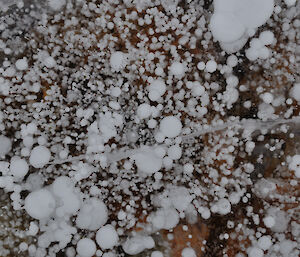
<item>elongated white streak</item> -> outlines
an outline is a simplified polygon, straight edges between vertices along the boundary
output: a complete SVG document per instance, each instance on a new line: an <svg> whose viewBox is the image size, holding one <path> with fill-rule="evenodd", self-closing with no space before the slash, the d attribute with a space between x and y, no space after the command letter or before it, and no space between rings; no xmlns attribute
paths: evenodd
<svg viewBox="0 0 300 257"><path fill-rule="evenodd" d="M245 129L249 127L253 130L271 129L276 126L290 123L299 124L300 122L300 116L298 117L294 117L290 119L281 119L262 121L252 119L248 119L239 121L227 122L223 124L209 127L208 128L200 129L188 135L181 136L183 141L187 141L193 138L199 137L203 135L220 131L231 128L241 129ZM127 149L121 148L121 149L107 153L103 153L107 159L107 164L117 162L128 158L141 151L141 149ZM57 165L66 163L70 163L76 161L80 161L90 159L94 156L90 154L82 154L82 155L66 158L68 159L53 161L48 164Z"/></svg>
<svg viewBox="0 0 300 257"><path fill-rule="evenodd" d="M188 135L185 135L181 138L184 140L188 140L192 138L198 137L206 134L221 131L225 129L234 128L241 129L245 129L248 127L250 127L255 130L270 129L277 126L277 125L281 125L290 123L299 124L300 122L300 115L299 117L295 117L290 119L283 119L269 120L263 121L252 119L243 120L239 121L227 122L223 124L209 127L208 128L200 129Z"/></svg>

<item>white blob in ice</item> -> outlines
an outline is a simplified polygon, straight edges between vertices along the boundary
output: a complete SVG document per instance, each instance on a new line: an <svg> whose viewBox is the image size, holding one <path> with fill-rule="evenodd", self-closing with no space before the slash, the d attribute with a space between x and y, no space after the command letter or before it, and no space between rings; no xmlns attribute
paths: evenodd
<svg viewBox="0 0 300 257"><path fill-rule="evenodd" d="M140 151L132 156L132 158L137 166L138 170L146 174L148 174L150 175L160 170L162 166L162 158L156 154L156 152L151 149L149 149L145 148Z"/></svg>
<svg viewBox="0 0 300 257"><path fill-rule="evenodd" d="M79 257L91 257L95 254L96 250L96 245L94 241L88 238L84 238L78 241L76 249L78 254L81 256Z"/></svg>
<svg viewBox="0 0 300 257"><path fill-rule="evenodd" d="M269 236L263 236L259 238L258 243L259 248L263 250L268 250L272 245L271 237Z"/></svg>
<svg viewBox="0 0 300 257"><path fill-rule="evenodd" d="M230 49L238 51L246 42L245 40L240 41L243 37L247 38L249 33L249 32L253 31L264 24L269 19L273 12L274 6L274 0L214 0L214 13L212 16L210 23L210 28L215 39L221 42L221 46L224 44L234 44L236 41L241 43L234 49Z"/></svg>
<svg viewBox="0 0 300 257"><path fill-rule="evenodd" d="M177 117L173 116L167 116L162 119L160 123L160 131L167 137L172 138L177 137L180 133L182 129L182 125L180 120Z"/></svg>
<svg viewBox="0 0 300 257"><path fill-rule="evenodd" d="M148 96L151 101L156 101L162 96L163 96L166 91L166 86L164 81L160 79L156 79L151 82L149 87L148 88L149 93Z"/></svg>
<svg viewBox="0 0 300 257"><path fill-rule="evenodd" d="M76 220L76 225L81 229L86 229L91 230L93 231L98 229L107 222L108 216L108 211L106 205L100 200L96 198L91 198L89 199L84 201L84 203L82 207L81 207Z"/></svg>
<svg viewBox="0 0 300 257"><path fill-rule="evenodd" d="M210 28L213 34L214 38L215 38L219 41L226 43L235 41L242 37L243 36L245 32L245 28L243 24L238 21L237 17L233 14L229 12L221 12L216 14L214 14L211 19L210 24Z"/></svg>
<svg viewBox="0 0 300 257"><path fill-rule="evenodd" d="M0 156L4 156L5 155L10 151L12 146L11 141L8 137L4 136L0 136Z"/></svg>
<svg viewBox="0 0 300 257"><path fill-rule="evenodd" d="M123 52L119 51L115 51L117 52L112 53L110 59L110 65L113 70L117 71L121 71L126 65L126 56Z"/></svg>
<svg viewBox="0 0 300 257"><path fill-rule="evenodd" d="M118 234L117 233L115 229L112 225L105 225L97 231L96 238L97 243L103 250L107 249L111 249L115 246L116 246L119 240Z"/></svg>
<svg viewBox="0 0 300 257"><path fill-rule="evenodd" d="M247 252L249 257L263 257L264 255L263 249L262 251L260 248L254 247L250 247L252 248L249 248Z"/></svg>
<svg viewBox="0 0 300 257"><path fill-rule="evenodd" d="M194 249L189 247L187 247L183 249L182 252L181 256L184 257L197 257L197 256Z"/></svg>
<svg viewBox="0 0 300 257"><path fill-rule="evenodd" d="M148 104L144 103L140 105L139 105L137 110L137 114L140 119L146 119L150 117L151 113L151 106Z"/></svg>
<svg viewBox="0 0 300 257"><path fill-rule="evenodd" d="M155 243L151 236L143 236L137 235L137 236L127 239L123 245L123 249L125 252L126 253L130 255L134 255L138 254L142 252L146 249L150 249L154 247L155 245Z"/></svg>
<svg viewBox="0 0 300 257"><path fill-rule="evenodd" d="M49 56L46 58L45 57L44 63L47 68L53 68L56 64L56 62L53 57Z"/></svg>
<svg viewBox="0 0 300 257"><path fill-rule="evenodd" d="M36 168L41 168L45 166L49 161L51 156L49 149L44 146L36 146L31 152L31 153L29 161L32 166Z"/></svg>
<svg viewBox="0 0 300 257"><path fill-rule="evenodd" d="M217 63L213 60L209 60L206 64L206 71L210 73L212 73L216 71L217 67Z"/></svg>
<svg viewBox="0 0 300 257"><path fill-rule="evenodd" d="M53 212L55 208L55 200L52 194L46 189L40 189L29 194L25 199L25 203L24 207L27 213L32 217L36 219L46 219L50 217Z"/></svg>
<svg viewBox="0 0 300 257"><path fill-rule="evenodd" d="M28 64L27 59L25 56L24 58L17 60L15 64L17 69L20 70L26 70L28 68Z"/></svg>
<svg viewBox="0 0 300 257"><path fill-rule="evenodd" d="M180 159L182 154L182 150L180 146L178 145L174 145L168 148L168 155L172 160L176 160Z"/></svg>
<svg viewBox="0 0 300 257"><path fill-rule="evenodd" d="M48 5L49 3L50 8L56 11L60 10L66 3L66 0L48 0Z"/></svg>
<svg viewBox="0 0 300 257"><path fill-rule="evenodd" d="M179 220L179 216L177 211L173 208L162 208L160 209L151 215L151 220L152 224L155 229L164 229L168 230L173 228L178 224Z"/></svg>
<svg viewBox="0 0 300 257"><path fill-rule="evenodd" d="M56 213L57 215L62 217L62 216L75 214L78 210L80 206L80 200L78 196L75 192L74 184L70 178L66 176L63 176L56 178L52 185L52 190L53 194L57 199L59 203L60 206L57 208Z"/></svg>
<svg viewBox="0 0 300 257"><path fill-rule="evenodd" d="M154 251L151 253L151 257L163 257L165 256L161 253L163 252L158 251Z"/></svg>
<svg viewBox="0 0 300 257"><path fill-rule="evenodd" d="M179 77L182 77L183 76L185 72L185 68L183 64L179 62L174 62L170 67L170 71L172 75Z"/></svg>
<svg viewBox="0 0 300 257"><path fill-rule="evenodd" d="M290 96L293 97L296 101L300 102L300 83L298 83L294 84L294 85L290 91Z"/></svg>
<svg viewBox="0 0 300 257"><path fill-rule="evenodd" d="M27 173L29 169L29 167L26 161L27 160L22 159L18 157L14 157L11 159L10 166L10 171L13 176L18 179L22 179Z"/></svg>

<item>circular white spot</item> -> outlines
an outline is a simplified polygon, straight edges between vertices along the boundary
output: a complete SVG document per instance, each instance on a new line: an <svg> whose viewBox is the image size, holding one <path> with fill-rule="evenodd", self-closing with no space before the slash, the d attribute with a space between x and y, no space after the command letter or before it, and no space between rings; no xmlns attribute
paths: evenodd
<svg viewBox="0 0 300 257"><path fill-rule="evenodd" d="M151 106L148 104L144 103L140 105L139 105L137 110L137 114L140 119L145 119L149 117L150 117L151 113Z"/></svg>
<svg viewBox="0 0 300 257"><path fill-rule="evenodd" d="M156 101L162 96L163 96L166 91L166 86L164 81L160 79L156 79L151 82L149 87L148 88L149 93L148 96L151 101Z"/></svg>
<svg viewBox="0 0 300 257"><path fill-rule="evenodd" d="M170 71L174 76L178 76L180 77L184 75L185 71L184 65L182 63L178 62L174 62L170 67Z"/></svg>
<svg viewBox="0 0 300 257"><path fill-rule="evenodd" d="M79 240L77 244L77 249L76 247L77 252L80 256L81 257L91 257L95 254L96 250L96 245L94 241L88 238L84 238L80 240Z"/></svg>
<svg viewBox="0 0 300 257"><path fill-rule="evenodd" d="M211 73L215 72L217 68L217 63L213 60L211 60L207 62L206 65L206 71L210 73Z"/></svg>
<svg viewBox="0 0 300 257"><path fill-rule="evenodd" d="M272 246L272 242L270 236L263 236L259 238L258 242L258 246L263 250L267 250Z"/></svg>
<svg viewBox="0 0 300 257"><path fill-rule="evenodd" d="M151 257L164 257L162 253L163 252L158 251L154 251L151 253Z"/></svg>
<svg viewBox="0 0 300 257"><path fill-rule="evenodd" d="M118 235L115 229L112 225L105 225L97 231L96 238L97 244L103 249L112 249L118 243L119 239Z"/></svg>
<svg viewBox="0 0 300 257"><path fill-rule="evenodd" d="M119 71L123 69L125 67L126 61L126 57L124 53L120 51L119 51L112 53L110 59L110 64L111 68L115 70L115 71Z"/></svg>
<svg viewBox="0 0 300 257"><path fill-rule="evenodd" d="M53 57L49 56L50 57L47 57L44 61L45 66L48 68L53 68L56 64L56 62Z"/></svg>
<svg viewBox="0 0 300 257"><path fill-rule="evenodd" d="M193 248L187 247L188 248L184 248L182 251L182 255L180 256L185 257L196 257L196 254Z"/></svg>
<svg viewBox="0 0 300 257"><path fill-rule="evenodd" d="M31 152L31 153L29 161L32 166L36 168L41 168L45 166L49 161L51 156L49 149L44 146L36 146Z"/></svg>
<svg viewBox="0 0 300 257"><path fill-rule="evenodd" d="M251 257L263 257L264 255L263 251L261 249L254 247L252 247L248 252L248 256Z"/></svg>
<svg viewBox="0 0 300 257"><path fill-rule="evenodd" d="M233 42L237 40L242 37L245 31L245 28L243 24L239 22L239 21L234 15L229 12L218 12L220 13L216 13L211 17L210 26L213 36L218 40L226 43Z"/></svg>
<svg viewBox="0 0 300 257"><path fill-rule="evenodd" d="M266 226L266 227L270 228L274 226L275 224L275 220L272 216L268 216L264 218L263 221Z"/></svg>
<svg viewBox="0 0 300 257"><path fill-rule="evenodd" d="M168 155L172 160L176 160L180 159L182 154L182 150L180 146L179 148L179 145L174 145L168 148Z"/></svg>
<svg viewBox="0 0 300 257"><path fill-rule="evenodd" d="M98 229L107 222L108 217L108 213L106 205L100 200L96 198L91 198L89 199L84 201L84 203L79 212L77 216L76 223L77 227L81 229L86 229L91 230L93 231Z"/></svg>
<svg viewBox="0 0 300 257"><path fill-rule="evenodd" d="M15 157L11 159L10 166L10 171L14 177L19 178L23 178L27 173L29 169L29 167L26 161L26 160L18 158L20 157Z"/></svg>
<svg viewBox="0 0 300 257"><path fill-rule="evenodd" d="M168 116L164 118L163 118L160 123L160 130L166 137L173 138L179 135L182 129L182 125L180 120L177 117L173 116Z"/></svg>
<svg viewBox="0 0 300 257"><path fill-rule="evenodd" d="M28 68L28 64L27 59L25 56L24 58L17 60L15 64L17 69L20 70L26 70Z"/></svg>
<svg viewBox="0 0 300 257"><path fill-rule="evenodd" d="M162 159L155 154L154 152L149 150L149 151L140 152L136 154L132 157L134 159L138 169L140 171L147 174L152 174L160 170L162 166Z"/></svg>
<svg viewBox="0 0 300 257"><path fill-rule="evenodd" d="M27 213L32 217L36 219L42 219L50 217L55 208L55 200L51 193L48 190L44 189L40 189L29 194L25 199L25 204L24 206Z"/></svg>

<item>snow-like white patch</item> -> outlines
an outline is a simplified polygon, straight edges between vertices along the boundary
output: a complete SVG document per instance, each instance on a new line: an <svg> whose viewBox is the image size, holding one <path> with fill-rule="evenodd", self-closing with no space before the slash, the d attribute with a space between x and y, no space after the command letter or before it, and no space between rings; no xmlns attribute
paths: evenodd
<svg viewBox="0 0 300 257"><path fill-rule="evenodd" d="M212 18L203 13L204 1L192 1L183 9L178 0L146 1L86 1L46 0L47 12L31 12L39 21L28 37L28 44L12 38L20 32L14 29L32 24L30 15L3 18L0 29L5 37L0 42L0 49L4 56L0 72L0 91L2 95L0 117L0 187L9 192L14 210L24 209L34 220L23 234L35 238L31 244L17 242L16 248L29 256L51 256L61 250L69 257L115 257L118 247L122 246L127 254L137 254L154 247L154 241L149 235L169 229L168 239L173 240L172 230L181 224L181 219L190 224L198 222L198 216L208 220L213 214L226 215L232 212L232 206L240 202L247 203L247 215L257 226L262 225L259 229L243 222L231 220L227 223L229 231L241 231L238 239L251 241L248 249L243 249L243 254L251 256L273 255L290 256L295 246L291 239L299 236L294 208L284 213L285 203L294 203L297 198L277 191L282 179L263 178L253 181L252 177L255 167L246 159L263 145L276 155L284 142L282 137L269 144L270 137L279 131L296 140L295 126L289 124L300 124L297 108L300 102L300 88L298 78L293 75L297 61L297 29L300 25L296 15L295 0L276 1L274 18L257 38L252 38L273 13L274 0L215 0ZM300 159L298 154L281 161L278 172L292 173L289 182L292 187L298 184ZM259 83L238 78L238 72L256 72L263 68L268 75L278 64L285 68L276 70L273 77ZM238 51L251 38L248 50L243 48L249 60L259 60L250 64L239 54L229 56L213 46L212 35L227 53ZM249 188L266 203L258 213L251 206ZM281 76L286 77L290 98L286 99L286 92L276 90L272 78L281 80ZM194 257L198 254L187 243L181 257ZM153 257L162 257L164 253L151 250L144 254ZM218 236L220 240L229 239L228 229ZM138 218L140 209L147 218L143 225ZM272 31L279 24L282 33L275 37ZM248 116L247 111L257 119L241 118L240 114ZM260 97L259 102L252 100L252 92ZM281 49L286 49L289 55L282 54ZM137 25L146 29L136 31ZM240 108L231 109L241 102ZM183 230L188 232L188 226L184 225ZM0 0L0 9L3 2L10 0ZM278 198L281 204L275 207ZM134 227L144 229L137 232ZM251 138L254 131L257 137ZM258 161L264 161L260 155Z"/></svg>
<svg viewBox="0 0 300 257"><path fill-rule="evenodd" d="M238 57L237 59L236 55L230 55L227 59L227 65L231 67L235 67L238 63Z"/></svg>
<svg viewBox="0 0 300 257"><path fill-rule="evenodd" d="M94 167L91 165L85 163L79 162L78 165L75 165L73 166L75 171L74 172L72 175L76 181L80 181L80 180L88 178L94 171ZM71 177L71 174L70 175Z"/></svg>
<svg viewBox="0 0 300 257"><path fill-rule="evenodd" d="M24 242L22 242L19 246L20 251L24 252L25 251L28 249L28 244Z"/></svg>
<svg viewBox="0 0 300 257"><path fill-rule="evenodd" d="M271 104L273 102L274 98L274 97L271 93L267 92L263 94L262 93L261 97L263 101L267 104Z"/></svg>
<svg viewBox="0 0 300 257"><path fill-rule="evenodd" d="M239 39L243 36L245 32L245 28L243 24L239 22L238 17L236 17L233 13L229 12L224 12L220 9L218 13L215 3L215 12L211 19L210 27L212 31L214 37L218 40L225 43L237 41Z"/></svg>
<svg viewBox="0 0 300 257"><path fill-rule="evenodd" d="M291 253L294 248L298 248L299 250L299 244L297 242L289 240L282 240L279 245L280 249L279 247L279 251L282 257L283 256L294 256L292 255L296 256L292 253ZM299 252L300 251L296 252L299 253Z"/></svg>
<svg viewBox="0 0 300 257"><path fill-rule="evenodd" d="M39 226L35 223L37 222L30 222L30 225L28 229L27 234L30 235L34 236L38 233L39 229Z"/></svg>
<svg viewBox="0 0 300 257"><path fill-rule="evenodd" d="M162 76L164 72L164 71L161 67L157 67L155 70L155 75L160 76Z"/></svg>

